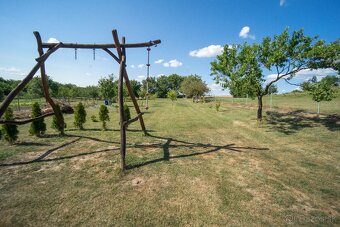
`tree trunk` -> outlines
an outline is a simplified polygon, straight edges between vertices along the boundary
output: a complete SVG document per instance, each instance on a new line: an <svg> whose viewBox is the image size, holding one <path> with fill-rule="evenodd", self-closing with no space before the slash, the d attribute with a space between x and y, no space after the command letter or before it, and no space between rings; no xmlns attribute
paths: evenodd
<svg viewBox="0 0 340 227"><path fill-rule="evenodd" d="M257 119L258 121L262 121L262 108L263 106L262 101L262 97L264 96L258 96L258 106L257 115Z"/></svg>

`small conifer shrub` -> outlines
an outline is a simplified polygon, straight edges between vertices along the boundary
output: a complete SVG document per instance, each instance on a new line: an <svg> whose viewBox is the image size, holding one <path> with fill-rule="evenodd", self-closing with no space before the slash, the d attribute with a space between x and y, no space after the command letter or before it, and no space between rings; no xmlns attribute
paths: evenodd
<svg viewBox="0 0 340 227"><path fill-rule="evenodd" d="M105 105L101 105L100 107L99 116L100 121L102 121L102 124L103 130L106 130L106 121L110 121L109 115L109 111L107 107Z"/></svg>
<svg viewBox="0 0 340 227"><path fill-rule="evenodd" d="M83 125L86 121L86 111L84 106L80 101L75 108L74 117L74 125L80 129L84 129Z"/></svg>
<svg viewBox="0 0 340 227"><path fill-rule="evenodd" d="M29 132L31 135L40 136L44 134L46 130L46 125L44 122L44 118L42 118L38 120L32 122L30 126ZM33 119L34 118L41 116L42 114L39 104L36 101L32 106L32 111L31 115Z"/></svg>
<svg viewBox="0 0 340 227"><path fill-rule="evenodd" d="M18 136L17 136L19 132L17 128L17 125L4 124L3 126L2 124L2 131L1 133L3 138L11 144L12 144L17 140ZM13 120L13 110L9 107L8 107L5 112L4 116L4 120Z"/></svg>

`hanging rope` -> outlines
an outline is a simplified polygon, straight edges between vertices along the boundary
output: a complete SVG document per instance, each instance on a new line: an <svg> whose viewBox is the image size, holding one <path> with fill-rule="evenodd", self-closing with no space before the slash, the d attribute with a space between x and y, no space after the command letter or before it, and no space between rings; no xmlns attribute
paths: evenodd
<svg viewBox="0 0 340 227"><path fill-rule="evenodd" d="M95 60L95 48L93 48L93 60Z"/></svg>
<svg viewBox="0 0 340 227"><path fill-rule="evenodd" d="M75 60L77 60L77 48L75 48Z"/></svg>
<svg viewBox="0 0 340 227"><path fill-rule="evenodd" d="M149 89L148 82L150 78L149 77L149 73L150 61L149 63L150 57L150 52L151 48L149 46L147 49L148 53L147 66L146 64L147 68L147 73L146 88L146 111L149 108L148 103L149 93Z"/></svg>

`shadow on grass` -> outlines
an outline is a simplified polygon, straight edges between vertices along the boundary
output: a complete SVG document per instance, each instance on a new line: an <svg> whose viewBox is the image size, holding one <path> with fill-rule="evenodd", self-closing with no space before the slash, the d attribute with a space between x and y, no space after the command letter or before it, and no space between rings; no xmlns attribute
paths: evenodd
<svg viewBox="0 0 340 227"><path fill-rule="evenodd" d="M17 146L47 146L50 144L44 143L35 142L21 141L23 142L18 142L14 144Z"/></svg>
<svg viewBox="0 0 340 227"><path fill-rule="evenodd" d="M148 136L159 139L166 140L164 144L161 143L144 145L135 145L132 147L141 148L149 147L156 148L163 148L163 157L161 158L151 160L136 164L132 165L127 165L127 169L132 169L137 168L151 164L164 161L168 161L171 159L183 158L188 157L206 154L216 152L222 150L228 150L234 152L243 152L247 150L258 151L270 150L267 148L243 147L239 146L235 146L235 144L220 145L216 145L200 143L194 143L176 139L157 136L152 135L149 133L147 133ZM172 156L170 154L170 148L177 148L179 147L192 148L188 150L195 148L207 148L208 150L200 152L192 152L187 154L183 154ZM178 144L172 144L172 142L176 142Z"/></svg>
<svg viewBox="0 0 340 227"><path fill-rule="evenodd" d="M67 132L68 131L72 132L70 131L75 131L79 132L84 131L97 131L102 132L109 131L118 132L121 130L119 129L109 129L103 130L100 128L85 128L81 130L79 129L71 128L73 129L69 129L65 130ZM144 132L143 130L139 129L128 129L125 131L132 132ZM154 132L156 131L150 130L147 131Z"/></svg>
<svg viewBox="0 0 340 227"><path fill-rule="evenodd" d="M305 128L310 128L317 127L321 125L325 126L328 130L332 131L336 131L340 129L340 117L336 115L329 115L323 116L325 115L319 117L310 115L311 114L307 114L302 110L293 111L285 113L273 111L266 111L266 118L267 124L270 129L276 130L287 135L295 133Z"/></svg>
<svg viewBox="0 0 340 227"><path fill-rule="evenodd" d="M75 139L71 141L62 144L56 147L50 149L46 151L38 157L32 160L28 161L23 161L11 163L2 163L1 162L0 167L5 166L14 166L23 165L41 162L48 162L61 160L74 158L76 157L90 155L94 154L99 153L116 150L119 150L119 148L115 148L99 150L88 152L81 153L73 155L62 156L54 158L46 159L45 158L55 151L65 147L74 143L82 139L86 139L93 140L99 142L109 143L120 144L117 142L108 141L92 137L78 135L66 134L68 135L64 135L64 137L74 137ZM58 136L60 135L56 135L54 136Z"/></svg>
<svg viewBox="0 0 340 227"><path fill-rule="evenodd" d="M216 145L200 143L195 143L176 139L168 137L163 137L151 135L148 130L147 136L158 139L165 140L165 143L141 144L127 145L128 148L163 148L163 157L158 159L154 159L133 165L127 165L127 169L132 169L159 162L164 161L168 161L171 159L183 158L188 157L206 154L216 152L222 150L228 150L234 152L242 152L248 150L254 151L269 150L268 148L245 147L237 146L234 144L220 145ZM72 155L58 157L46 159L50 154L59 149L63 148L76 142L82 139L86 139L104 143L119 144L119 142L109 141L88 136L70 134L66 134L64 137L76 138L72 140L50 149L46 151L38 157L30 161L17 162L6 164L0 164L0 166L13 166L24 165L34 163L55 161L74 158L76 157L90 155L97 153L105 152L110 151L119 150L119 148L115 148L99 150ZM189 151L196 148L206 148L206 151L198 152L194 152L172 156L170 154L170 148L182 148L180 147L189 148ZM173 144L174 141L177 144Z"/></svg>

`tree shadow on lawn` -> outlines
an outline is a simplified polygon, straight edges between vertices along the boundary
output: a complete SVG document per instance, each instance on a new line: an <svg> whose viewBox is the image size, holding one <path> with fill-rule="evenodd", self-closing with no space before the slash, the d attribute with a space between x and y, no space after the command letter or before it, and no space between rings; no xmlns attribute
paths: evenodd
<svg viewBox="0 0 340 227"><path fill-rule="evenodd" d="M102 132L109 131L118 132L121 130L119 129L108 129L104 130L100 128L85 128L81 130L79 129L71 128L73 129L68 129L64 130L67 132L68 131L98 131ZM139 129L128 129L125 131L132 132L144 132L143 130ZM156 132L153 130L147 130L151 132Z"/></svg>
<svg viewBox="0 0 340 227"><path fill-rule="evenodd" d="M340 129L340 117L336 115L325 115L318 117L310 114L306 114L304 110L295 110L297 111L288 112L282 113L284 112L268 111L266 113L266 121L269 128L270 129L276 130L287 135L295 133L305 128L310 128L317 127L321 125L325 126L328 130L332 131L336 131Z"/></svg>
<svg viewBox="0 0 340 227"><path fill-rule="evenodd" d="M18 146L47 146L50 144L37 142L25 141L19 141L21 142L16 142L15 145Z"/></svg>
<svg viewBox="0 0 340 227"><path fill-rule="evenodd" d="M57 157L53 158L45 159L46 157L55 151L72 144L82 139L88 139L100 142L109 143L120 144L117 142L115 142L103 140L91 137L83 136L79 135L75 135L67 134L69 135L65 135L65 137L73 137L77 138L73 140L62 144L56 147L50 149L44 152L36 158L32 160L28 161L23 161L11 163L2 163L1 162L0 167L5 166L14 166L23 165L41 162L48 162L61 160L74 158L77 157L89 155L110 151L119 150L119 148L115 148L105 149L87 152L71 155Z"/></svg>
<svg viewBox="0 0 340 227"><path fill-rule="evenodd" d="M151 160L136 164L131 165L127 165L127 169L132 169L137 168L151 164L164 161L168 161L171 159L183 158L207 154L220 151L221 150L228 150L232 152L243 152L247 150L258 151L270 150L267 148L245 147L236 146L235 144L220 145L216 145L200 143L194 143L176 139L172 138L163 137L157 136L152 135L148 133L148 136L159 139L166 140L166 143L160 143L144 145L134 145L134 147L139 148L146 148L144 147L153 148L163 148L163 157L161 158ZM179 148L177 147L194 148L204 148L208 150L200 152L194 152L186 154L182 154L173 156L170 155L170 148ZM172 142L180 143L178 144L172 144Z"/></svg>
<svg viewBox="0 0 340 227"><path fill-rule="evenodd" d="M158 159L151 160L133 165L127 165L127 169L132 169L159 162L164 161L168 161L171 159L183 158L211 153L219 151L223 149L228 150L234 152L242 152L246 150L270 150L267 148L243 147L234 146L236 144L218 145L207 144L201 143L197 143L189 142L168 137L163 137L151 135L148 131L147 136L158 139L165 140L165 143L145 144L128 144L127 148L163 148L163 157ZM29 164L43 162L48 162L69 159L81 156L91 155L93 154L111 151L119 151L119 147L115 148L105 149L70 155L46 159L50 154L57 150L77 142L82 139L86 139L95 141L99 142L115 144L119 145L119 142L111 141L104 140L88 136L77 135L71 134L66 134L65 137L75 138L74 140L64 143L56 147L50 149L44 152L36 158L30 161L23 161L11 163L6 163L0 164L0 167L24 165ZM195 152L173 156L170 155L170 148L182 148L180 147L191 148L187 150L190 150L196 148L205 148L209 150L199 152ZM178 143L173 145L172 142Z"/></svg>

